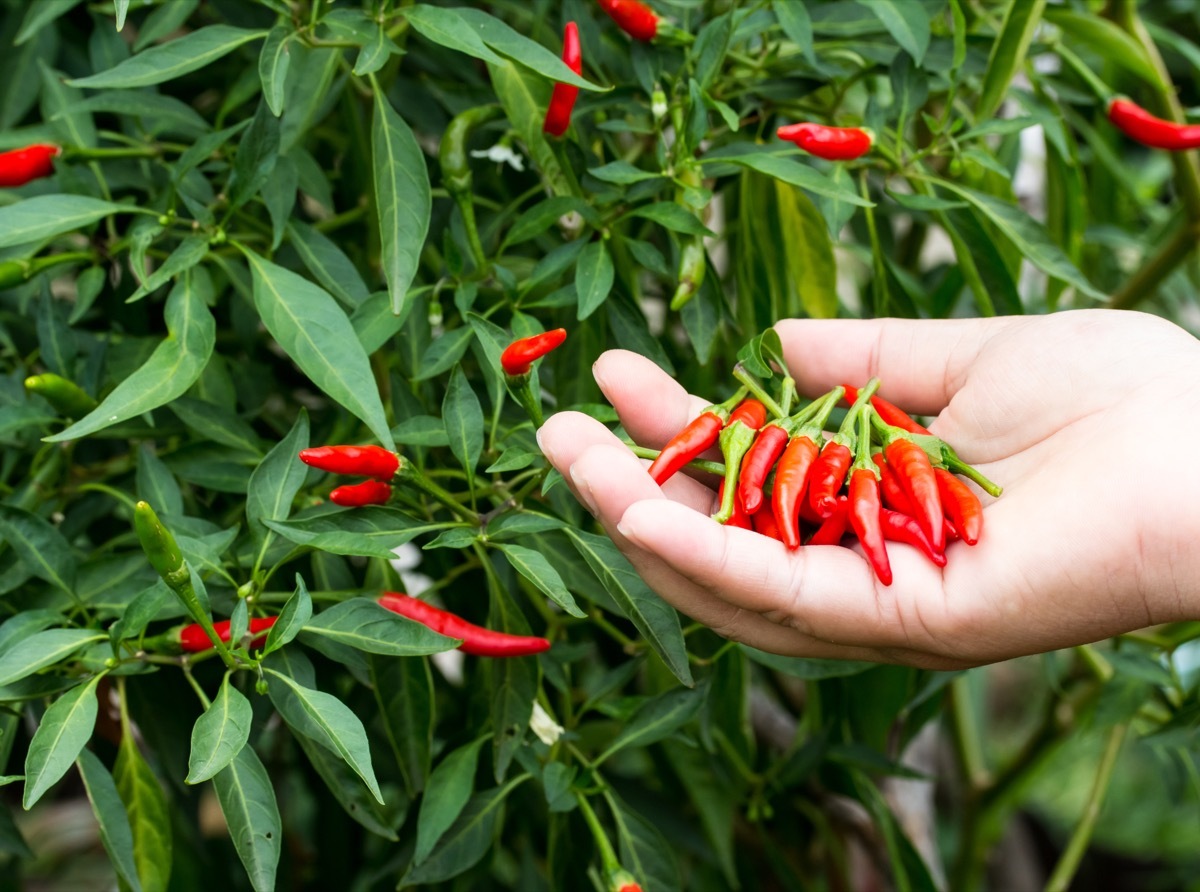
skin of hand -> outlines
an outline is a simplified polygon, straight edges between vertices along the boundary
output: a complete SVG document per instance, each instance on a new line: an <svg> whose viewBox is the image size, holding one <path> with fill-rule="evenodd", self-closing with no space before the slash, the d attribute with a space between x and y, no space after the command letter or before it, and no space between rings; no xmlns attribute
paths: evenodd
<svg viewBox="0 0 1200 892"><path fill-rule="evenodd" d="M1131 311L1081 310L1043 316L961 320L786 320L776 326L799 391L812 398L841 383L860 385L874 375L883 379L880 395L914 413L937 417L927 426L1005 490L998 500L979 493L985 505L983 533L978 545L948 544L948 566L939 570L907 545L887 543L896 579L889 588L878 584L857 548L818 546L789 551L774 539L714 523L715 482L678 474L659 489L636 458L602 424L580 413L558 413L538 431L542 450L648 584L678 610L727 637L767 651L796 656L873 660L942 669L961 668L1093 641L1153 624L1200 618L1200 464L1190 452L1200 440L1200 341L1164 319ZM596 380L634 441L658 449L711 401L690 394L644 356L620 350L603 353L593 368Z"/></svg>

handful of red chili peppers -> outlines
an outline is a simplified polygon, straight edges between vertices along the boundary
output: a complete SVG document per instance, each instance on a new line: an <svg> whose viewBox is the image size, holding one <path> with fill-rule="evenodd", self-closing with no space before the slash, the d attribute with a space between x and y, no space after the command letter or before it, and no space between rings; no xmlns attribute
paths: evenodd
<svg viewBox="0 0 1200 892"><path fill-rule="evenodd" d="M897 407L875 395L880 382L874 378L861 389L840 385L792 414L761 392L762 402L742 387L726 402L709 407L674 437L654 460L648 471L660 486L677 471L713 447L721 448L725 473L720 485L716 521L776 538L792 550L805 545L837 545L849 536L858 540L879 581L888 586L893 579L886 542L899 542L916 548L937 566L946 566L946 543L959 538L969 546L978 543L982 530L982 504L973 490L957 475L971 479L990 495L999 496L1001 488L961 460L953 449ZM827 439L824 432L834 408L843 400L851 406L838 427ZM776 416L768 421L767 401Z"/></svg>

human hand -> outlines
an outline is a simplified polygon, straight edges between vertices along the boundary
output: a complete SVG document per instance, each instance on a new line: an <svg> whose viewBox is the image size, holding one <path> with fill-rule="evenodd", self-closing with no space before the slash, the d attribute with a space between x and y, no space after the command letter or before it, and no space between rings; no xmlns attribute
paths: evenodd
<svg viewBox="0 0 1200 892"><path fill-rule="evenodd" d="M713 522L714 488L680 473L659 489L638 459L597 421L576 412L555 414L538 433L543 451L650 586L672 605L726 637L778 654L907 663L930 668L963 667L1084 643L1156 623L1200 617L1200 465L1189 453L1200 437L1200 343L1176 326L1147 314L1094 310L1041 316L970 320L787 320L776 326L799 391L813 397L840 383L860 384L875 375L883 379L880 395L915 413L938 416L928 427L1005 490L1002 498L984 500L984 532L978 545L947 544L948 565L940 570L908 546L888 543L896 581L880 586L860 553L841 546L809 546L790 552L775 539ZM596 380L636 442L659 448L711 401L690 395L648 359L625 351L608 351L594 365Z"/></svg>

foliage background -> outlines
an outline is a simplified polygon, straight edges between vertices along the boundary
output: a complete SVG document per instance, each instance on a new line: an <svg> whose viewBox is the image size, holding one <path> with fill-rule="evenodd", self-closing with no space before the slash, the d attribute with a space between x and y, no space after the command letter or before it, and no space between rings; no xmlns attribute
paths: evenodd
<svg viewBox="0 0 1200 892"><path fill-rule="evenodd" d="M68 147L52 178L0 194L0 261L16 261L23 280L0 292L0 694L1 864L6 884L31 888L206 888L578 888L586 875L602 888L601 859L581 802L646 889L966 888L1050 884L1179 889L1197 882L1196 623L964 674L779 658L721 641L663 608L545 467L526 421L495 370L509 339L563 324L571 336L537 371L548 408L576 407L615 422L588 374L594 357L612 345L644 352L699 394L725 397L737 349L775 319L795 315L959 316L1137 304L1197 330L1193 257L1200 197L1196 160L1133 146L1104 122L1103 94L1114 88L1167 115L1198 101L1200 8L1193 2L652 0L679 30L650 46L632 44L590 1L502 0L465 7L400 0L0 1L0 150L47 139ZM134 500L149 500L176 534L216 616L291 610L286 629L224 677L216 659L184 661L146 643L183 616L131 534ZM375 440L398 448L454 495L455 508L403 491L391 506L344 513L322 501L332 482L294 461L304 445ZM476 622L553 638L548 655L509 661L463 660L362 599L383 589L426 590ZM874 128L878 148L858 164L821 163L772 138L776 125L806 118ZM567 140L549 144L539 132L566 20L580 22L587 80ZM70 416L21 385L43 371L73 379L102 406ZM187 784L189 761L224 738L197 722L211 697L210 714L236 726L216 781ZM687 245L706 247L704 286L679 314L666 310ZM457 154L445 134L454 115L492 104ZM527 729L535 699L566 732L551 745Z"/></svg>

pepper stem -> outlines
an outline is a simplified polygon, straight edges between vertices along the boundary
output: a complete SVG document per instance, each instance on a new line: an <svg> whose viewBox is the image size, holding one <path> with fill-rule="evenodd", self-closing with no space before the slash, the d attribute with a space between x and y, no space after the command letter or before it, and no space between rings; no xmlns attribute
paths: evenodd
<svg viewBox="0 0 1200 892"><path fill-rule="evenodd" d="M748 392L761 402L776 418L785 418L787 414L783 409L766 391L757 380L742 364L738 363L734 368L733 373L734 378L740 382Z"/></svg>
<svg viewBox="0 0 1200 892"><path fill-rule="evenodd" d="M592 833L600 853L603 868L606 873L611 873L621 870L621 865L603 828L600 823L585 794L576 789L575 793L582 814Z"/></svg>

